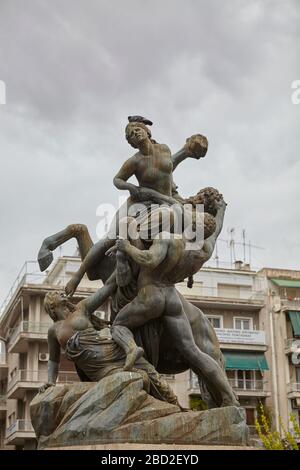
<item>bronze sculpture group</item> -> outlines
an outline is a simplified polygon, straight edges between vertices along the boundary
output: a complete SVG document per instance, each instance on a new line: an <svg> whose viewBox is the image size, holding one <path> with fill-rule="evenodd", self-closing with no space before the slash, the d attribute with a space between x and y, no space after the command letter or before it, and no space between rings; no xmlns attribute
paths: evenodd
<svg viewBox="0 0 300 470"><path fill-rule="evenodd" d="M173 156L166 145L157 143L152 137L149 127L152 123L141 116L131 116L126 127L126 137L130 145L139 151L126 161L114 179L115 186L130 193L125 209L120 207L106 236L94 245L85 225L77 224L70 225L65 229L45 239L38 254L38 259L42 272L50 265L53 259L52 251L71 238L76 238L82 262L79 269L65 287L65 295L50 291L45 298L45 309L54 322L48 333L49 347L48 382L42 389L55 384L58 373L61 347L75 364L82 381L97 381L120 370L137 370L146 376L149 383L149 392L160 399L176 404L176 396L159 374L175 374L190 369L197 375L202 397L209 407L239 405L226 377L223 358L214 329L202 311L183 297L176 289L176 284L186 279L192 287L192 277L212 255L217 238L222 228L226 205L221 194L213 188L204 188L195 195L187 199L180 196L173 179L173 170L188 157L199 159L205 156L208 144L205 136L195 135L189 138L183 148ZM75 305L71 299L85 273L92 280L101 279L104 285L94 294ZM108 298L111 303L111 337L101 337L100 330L108 324L92 315ZM178 218L183 221L181 209L186 206L188 215L184 230L178 230ZM139 187L129 182L130 176L136 176ZM204 209L203 214L196 210L200 203ZM170 223L164 226L165 215Z"/></svg>

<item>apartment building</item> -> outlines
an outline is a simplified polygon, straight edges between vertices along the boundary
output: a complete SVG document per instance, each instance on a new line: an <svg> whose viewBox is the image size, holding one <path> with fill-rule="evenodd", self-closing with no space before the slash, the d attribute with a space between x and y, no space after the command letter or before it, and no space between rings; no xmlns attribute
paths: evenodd
<svg viewBox="0 0 300 470"><path fill-rule="evenodd" d="M260 402L270 407L275 417L274 424L279 426L279 414L289 426L289 410L299 419L299 411L300 385L299 368L295 363L295 340L299 336L298 299L300 292L295 282L300 284L300 273L295 271L270 270L252 271L248 265L237 262L233 268L204 268L194 276L194 286L189 290L185 282L178 284L179 291L206 314L216 330L225 359L228 378L246 412L248 425L254 426L258 406ZM47 380L47 332L50 322L42 307L45 294L51 290L63 289L70 277L78 268L80 261L78 257L62 257L55 262L53 268L44 274L39 273L37 263L26 263L2 307L0 321L0 448L30 449L35 447L36 442L29 414L29 404L41 385ZM200 395L196 378L190 370L167 378L184 407L192 406ZM73 364L62 356L58 382L69 383L78 380ZM101 281L90 281L84 277L76 294L78 300L84 298L101 286ZM109 314L109 303L97 314L107 318ZM293 281L289 286L279 285L288 280Z"/></svg>
<svg viewBox="0 0 300 470"><path fill-rule="evenodd" d="M272 390L272 399L270 402L274 411L275 423L278 430L280 427L279 423L280 417L287 428L292 429L292 424L290 420L291 412L300 424L300 271L292 270L274 269L266 268L257 273L265 279L266 287L266 299L262 314L265 319L267 328L270 333L271 344L270 345L269 358L271 370Z"/></svg>
<svg viewBox="0 0 300 470"><path fill-rule="evenodd" d="M66 282L78 267L79 259L75 257L65 257L59 259L54 265L53 269L44 275L40 273L36 263L26 263L2 307L0 322L0 342L1 346L0 381L0 448L31 449L36 447L35 434L30 421L29 405L41 385L47 381L47 368L48 356L47 333L51 321L43 308L43 302L45 294L50 291L63 289ZM73 364L62 355L58 383L71 383L79 380ZM101 286L101 282L92 282L84 277L76 294L76 299L81 300ZM104 310L97 313L107 318L109 306L104 306Z"/></svg>
<svg viewBox="0 0 300 470"><path fill-rule="evenodd" d="M185 283L179 284L178 287L182 294L205 313L215 328L226 363L226 372L230 383L235 391L242 406L246 409L247 423L254 427L259 403L265 404L267 398L271 396L270 369L266 354L268 350L269 338L263 314L263 308L265 304L265 283L263 277L259 276L247 265L237 262L234 269L214 268L204 268L194 276L194 284L192 289L188 289ZM196 397L200 397L200 393L197 378L194 373L190 371L175 377L174 386L179 397L184 406L193 406Z"/></svg>

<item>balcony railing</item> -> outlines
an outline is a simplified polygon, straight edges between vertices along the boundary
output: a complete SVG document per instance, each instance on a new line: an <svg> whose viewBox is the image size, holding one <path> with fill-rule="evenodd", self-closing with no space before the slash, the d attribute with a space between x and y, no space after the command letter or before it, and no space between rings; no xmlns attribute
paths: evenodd
<svg viewBox="0 0 300 470"><path fill-rule="evenodd" d="M46 277L46 273L41 273L39 269L37 261L28 261L25 262L7 295L2 304L0 308L0 317L4 312L18 288L23 285L29 283L35 283L39 284L43 283Z"/></svg>
<svg viewBox="0 0 300 470"><path fill-rule="evenodd" d="M41 384L47 382L48 378L48 374L47 370L40 371L22 370L17 370L13 376L8 383L7 390L9 391L19 382ZM57 383L71 383L76 382L79 380L76 372L70 371L60 371L58 376Z"/></svg>
<svg viewBox="0 0 300 470"><path fill-rule="evenodd" d="M264 391L264 383L266 383L262 380L258 380L244 379L246 380L240 379L228 379L229 382L231 386L234 390L241 391Z"/></svg>
<svg viewBox="0 0 300 470"><path fill-rule="evenodd" d="M300 297L292 299L286 298L281 298L281 303L282 307L285 307L291 309L295 308L296 310L300 309Z"/></svg>
<svg viewBox="0 0 300 470"><path fill-rule="evenodd" d="M252 391L263 392L265 391L264 386L265 382L262 380L258 380L244 379L246 380L240 379L228 379L229 382L232 388L237 391L248 391L246 392ZM199 388L198 381L196 376L192 375L191 379L190 380L190 389L195 390L200 390Z"/></svg>
<svg viewBox="0 0 300 470"><path fill-rule="evenodd" d="M300 338L290 338L285 340L285 347L292 350L294 352L300 351Z"/></svg>
<svg viewBox="0 0 300 470"><path fill-rule="evenodd" d="M0 317L4 314L15 294L20 287L27 284L35 284L39 285L47 283L47 272L41 273L37 261L26 261L22 267L0 307ZM69 278L68 274L75 272L77 270L77 266L80 262L80 257L71 257L74 258L72 264L74 265L70 267L70 263L66 264L64 272L55 278L55 284L60 285L64 285ZM50 285L54 283L50 281Z"/></svg>
<svg viewBox="0 0 300 470"><path fill-rule="evenodd" d="M265 298L265 293L261 290L253 288L246 290L238 290L235 292L229 289L228 291L222 290L218 287L206 286L199 278L199 284L197 284L197 280L196 278L194 286L197 287L197 298L198 296L200 301L201 297L206 297L222 298L222 299L246 302L262 302ZM191 291L191 295L193 295L193 291ZM237 286L232 285L233 288Z"/></svg>
<svg viewBox="0 0 300 470"><path fill-rule="evenodd" d="M295 382L297 383L290 383L288 386L289 393L290 392L300 392L300 382Z"/></svg>
<svg viewBox="0 0 300 470"><path fill-rule="evenodd" d="M17 432L29 432L34 433L34 430L32 426L31 422L23 419L18 419L6 429L6 438L10 437L13 434Z"/></svg>
<svg viewBox="0 0 300 470"><path fill-rule="evenodd" d="M9 343L12 344L17 338L19 334L24 333L33 333L46 335L50 326L50 323L43 323L35 322L21 321L11 332Z"/></svg>

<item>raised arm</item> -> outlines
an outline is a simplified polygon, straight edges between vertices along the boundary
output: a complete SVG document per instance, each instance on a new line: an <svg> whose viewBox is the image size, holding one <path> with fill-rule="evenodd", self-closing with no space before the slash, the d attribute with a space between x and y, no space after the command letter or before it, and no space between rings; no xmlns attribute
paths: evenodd
<svg viewBox="0 0 300 470"><path fill-rule="evenodd" d="M177 166L183 161L188 158L193 158L198 159L202 158L207 154L208 143L207 138L199 134L196 134L186 139L186 144L176 154L172 155L173 167L173 172Z"/></svg>
<svg viewBox="0 0 300 470"><path fill-rule="evenodd" d="M119 250L123 251L135 261L139 265L147 268L150 270L154 270L165 258L167 254L169 243L169 239L156 239L148 250L141 250L130 244L129 240L118 240L116 245Z"/></svg>
<svg viewBox="0 0 300 470"><path fill-rule="evenodd" d="M116 279L116 275L115 270L112 275L108 279L105 283L104 286L97 291L93 294L88 297L88 298L81 301L84 305L87 314L92 314L98 308L115 292L117 288Z"/></svg>

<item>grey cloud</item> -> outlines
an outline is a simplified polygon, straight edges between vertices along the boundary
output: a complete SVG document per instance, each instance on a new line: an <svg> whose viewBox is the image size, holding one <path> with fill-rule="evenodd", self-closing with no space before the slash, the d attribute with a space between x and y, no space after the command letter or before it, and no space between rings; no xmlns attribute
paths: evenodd
<svg viewBox="0 0 300 470"><path fill-rule="evenodd" d="M299 220L297 216L297 202L300 198L298 152L300 143L299 122L300 106L291 105L291 81L300 79L299 60L299 27L300 7L298 1L194 0L126 0L87 0L27 0L2 0L0 7L0 78L7 83L7 105L0 106L1 210L2 244L0 274L0 297L4 294L24 260L35 258L42 237L73 221L88 223L94 238L97 221L95 210L101 202L116 202L120 193L112 187L112 179L122 162L133 153L124 138L124 128L128 114L143 114L154 121L153 134L158 141L166 142L175 152L189 134L201 132L208 136L210 145L207 157L200 162L188 161L176 170L175 179L182 192L188 196L207 184L220 188L229 204L223 238L227 237L226 227L235 226L238 239L244 227L252 242L267 248L252 253L255 264L299 268ZM227 256L225 245L220 244L223 257ZM72 253L74 244L65 249Z"/></svg>

